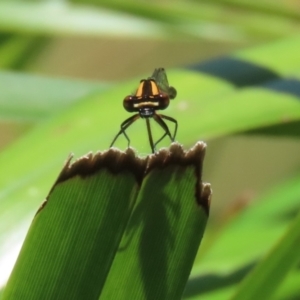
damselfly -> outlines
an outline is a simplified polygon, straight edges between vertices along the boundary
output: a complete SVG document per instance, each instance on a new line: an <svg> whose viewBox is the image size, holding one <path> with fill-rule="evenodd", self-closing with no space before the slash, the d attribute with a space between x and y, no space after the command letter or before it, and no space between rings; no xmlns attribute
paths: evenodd
<svg viewBox="0 0 300 300"><path fill-rule="evenodd" d="M123 104L124 108L129 112L138 112L121 123L120 130L111 143L110 147L112 147L119 136L123 133L128 142L128 148L130 144L130 140L126 132L127 128L140 118L142 118L146 120L147 131L152 152L155 153L156 145L160 142L168 135L173 143L175 139L178 125L175 119L165 115L156 113L156 111L165 109L169 106L170 100L175 98L177 93L175 88L169 86L166 74L164 68L159 68L154 70L152 76L147 79L141 80L138 88L135 93L135 94L124 97ZM164 135L155 142L153 140L150 124L150 118L152 118L161 126L164 131ZM174 123L175 127L173 135L171 135L170 131L164 119Z"/></svg>

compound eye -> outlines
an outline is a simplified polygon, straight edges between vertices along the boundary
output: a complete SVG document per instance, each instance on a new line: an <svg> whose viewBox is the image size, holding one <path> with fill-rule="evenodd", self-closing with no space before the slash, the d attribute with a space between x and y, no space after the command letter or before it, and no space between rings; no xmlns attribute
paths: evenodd
<svg viewBox="0 0 300 300"><path fill-rule="evenodd" d="M170 99L174 99L176 97L177 93L176 89L173 87L169 87L169 90L168 91Z"/></svg>
<svg viewBox="0 0 300 300"><path fill-rule="evenodd" d="M158 96L160 97L159 100L159 109L164 109L168 107L169 105L169 95L165 93L162 93Z"/></svg>
<svg viewBox="0 0 300 300"><path fill-rule="evenodd" d="M133 96L129 95L131 96L126 96L123 101L123 106L125 109L126 110L129 112L133 112L134 110Z"/></svg>

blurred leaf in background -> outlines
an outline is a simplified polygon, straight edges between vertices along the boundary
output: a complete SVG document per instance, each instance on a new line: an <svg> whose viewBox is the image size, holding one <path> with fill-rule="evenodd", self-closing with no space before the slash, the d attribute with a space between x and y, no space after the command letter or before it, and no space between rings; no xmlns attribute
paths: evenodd
<svg viewBox="0 0 300 300"><path fill-rule="evenodd" d="M90 151L104 150L108 147L121 121L130 115L123 110L122 99L137 88L139 80L149 76L156 67L166 67L170 84L176 87L178 94L167 113L179 121L178 140L187 148L199 139L205 139L208 145L203 178L212 183L214 191L209 227L185 293L185 298L228 299L235 292L237 285L248 272L280 239L299 210L299 176L300 90L299 86L300 68L299 52L300 42L300 7L298 1L244 0L180 1L92 1L1 1L0 6L0 143L1 147L0 158L1 173L0 180L0 251L1 287L7 279L32 218L56 177L67 154L74 150L76 157ZM299 268L295 267L288 273L273 299L298 299ZM130 131L133 144L141 154L149 154L145 124L140 120ZM119 148L126 149L126 141L120 141Z"/></svg>

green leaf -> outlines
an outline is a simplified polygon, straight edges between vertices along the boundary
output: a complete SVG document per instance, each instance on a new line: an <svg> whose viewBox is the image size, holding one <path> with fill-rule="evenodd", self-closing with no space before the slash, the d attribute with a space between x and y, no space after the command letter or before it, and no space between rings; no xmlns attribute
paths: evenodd
<svg viewBox="0 0 300 300"><path fill-rule="evenodd" d="M277 7L272 3L268 3L267 12L265 7L258 9L232 9L233 4L223 5L209 1L198 3L194 1L178 1L172 6L157 2L145 3L134 0L124 2L119 0L106 1L91 0L87 1L78 0L66 2L50 2L36 1L32 3L28 1L6 1L0 4L0 29L5 32L29 33L34 35L101 36L105 35L114 36L125 36L148 38L171 38L175 35L177 39L187 37L201 38L207 40L233 44L240 43L244 44L252 40L263 40L287 36L294 32L297 33L297 29L299 14L292 9L286 9L282 6ZM73 5L73 1L84 5ZM248 6L242 3L242 7ZM95 10L94 4L98 6ZM89 4L94 5L89 8ZM125 12L131 16L126 16Z"/></svg>
<svg viewBox="0 0 300 300"><path fill-rule="evenodd" d="M290 227L283 237L279 241L275 247L271 251L257 266L241 284L232 299L269 299L274 294L285 277L290 270L300 259L300 255L298 251L294 251L299 247L300 235L300 212L296 218L292 223Z"/></svg>
<svg viewBox="0 0 300 300"><path fill-rule="evenodd" d="M21 298L28 299L38 299L46 297L48 299L80 299L84 297L90 299L107 298L106 293L112 294L114 299L124 299L124 291L131 300L137 295L146 295L151 298L160 299L180 299L205 228L211 191L209 185L201 183L200 173L204 154L205 144L199 143L191 150L185 154L181 147L175 144L170 149L144 159L135 158L133 151L128 149L127 154L113 150L81 158L71 165L69 159L46 200L41 207L33 221L11 276L4 292L3 299ZM113 279L117 275L123 290L119 289L115 295L116 281L109 283L107 275ZM128 270L136 273L130 288L124 283L128 281Z"/></svg>
<svg viewBox="0 0 300 300"><path fill-rule="evenodd" d="M41 121L55 113L59 112L76 102L86 95L94 93L98 93L107 88L109 84L77 80L53 78L50 78L22 73L4 71L0 71L0 119L15 120L26 122L31 121Z"/></svg>
<svg viewBox="0 0 300 300"><path fill-rule="evenodd" d="M273 14L277 15L288 16L291 18L299 19L300 13L298 10L296 5L286 5L286 2L282 1L275 1L277 2L266 0L256 1L252 1L250 2L246 0L210 0L206 2L210 2L219 3L225 5L226 5L232 8L242 8L248 11L254 11L263 12L267 14Z"/></svg>
<svg viewBox="0 0 300 300"><path fill-rule="evenodd" d="M24 2L13 2L5 1L0 3L0 29L5 32L26 33L44 35L69 36L73 35L80 36L101 36L105 35L112 36L123 36L145 37L164 36L161 28L154 23L148 22L142 19L129 17L123 14L100 10L96 10L86 7L78 7L62 2L48 2L46 3L42 1L33 3L28 1Z"/></svg>
<svg viewBox="0 0 300 300"><path fill-rule="evenodd" d="M195 200L195 187L197 192L198 180L195 176L195 167L192 163L189 167L183 166L180 157L172 158L173 162L162 169L163 164L156 166L150 170L144 179L132 214L107 279L104 289L101 294L101 299L180 299L187 280L204 231L207 219L207 195L210 194L209 186L204 186L204 195L200 203ZM157 164L156 157L152 157L148 165Z"/></svg>
<svg viewBox="0 0 300 300"><path fill-rule="evenodd" d="M172 29L182 33L210 40L218 40L235 42L264 37L264 40L272 37L285 36L287 32L293 32L294 29L290 18L286 18L285 14L270 13L266 13L262 10L244 10L240 9L236 11L232 9L232 5L222 5L207 1L177 1L173 6L160 2L143 2L135 0L129 0L125 2L120 0L105 1L93 0L74 0L71 2L89 4L96 6L108 8L115 11L126 12L132 15L141 16L150 20L155 20L172 26ZM271 3L267 7L272 7ZM294 16L298 17L299 13Z"/></svg>
<svg viewBox="0 0 300 300"><path fill-rule="evenodd" d="M292 266L292 260L295 260L298 254L290 253L288 251L294 252L295 247L286 248L291 244L285 242L281 237L288 231L292 218L299 210L299 198L300 192L299 181L300 177L299 175L289 179L289 180L283 184L273 189L251 204L247 210L243 210L232 220L226 224L219 224L211 234L207 234L203 242L203 247L200 252L197 260L192 271L192 276L185 293L186 298L189 299L193 294L195 299L226 299L233 295L239 283L256 264L260 271L260 276L265 276L270 280L269 284L275 289L273 283L273 277L282 280L285 274L279 270L272 276L266 274L270 272L270 268L262 271L259 262L271 248L275 243L284 250L278 253L284 255L287 262L285 266L291 268ZM291 287L297 288L299 284L292 279L297 278L298 274L294 272L288 283ZM276 255L273 262L279 269L282 262L277 266ZM291 254L291 258L287 257Z"/></svg>
<svg viewBox="0 0 300 300"><path fill-rule="evenodd" d="M4 299L20 298L35 299L45 298L54 299L60 298L69 299L80 299L83 295L88 299L97 299L100 290L113 257L113 251L117 246L124 226L127 221L137 190L137 183L133 172L127 169L137 167L138 162L128 167L132 160L132 152L127 158L125 154L109 152L105 155L87 156L69 166L69 160L48 197L34 219L14 270L5 290ZM111 162L110 170L115 166L123 171L117 176L105 169L104 159Z"/></svg>
<svg viewBox="0 0 300 300"><path fill-rule="evenodd" d="M1 44L0 51L0 69L11 68L15 68L21 65L27 61L38 48L41 43L42 43L41 39L25 36L18 36L12 35L8 40Z"/></svg>
<svg viewBox="0 0 300 300"><path fill-rule="evenodd" d="M169 84L177 88L178 94L164 113L177 119L179 124L177 140L187 146L202 137L209 138L239 132L246 129L277 124L290 120L299 120L300 104L297 95L291 91L280 92L265 85L266 81L280 81L292 76L297 79L300 62L298 52L289 50L299 47L300 39L296 37L268 45L248 50L232 55L242 68L227 68L229 74L246 79L237 82L236 78L212 72L212 62L209 62L209 68L197 65L195 70L167 70ZM2 257L15 246L16 240L21 240L36 208L47 193L59 170L61 162L67 153L74 151L78 156L91 150L106 149L119 129L119 124L130 115L122 109L122 99L138 86L140 77L105 91L88 95L41 124L10 147L1 152L0 159L1 168L5 171L0 178L1 200L0 204L1 220L6 225L1 228L0 241ZM127 131L131 139L131 145L135 147L143 154L150 152L144 121L140 120ZM120 137L116 146L126 149L127 145L126 141ZM9 238L17 231L20 237L15 240ZM165 139L158 147L169 145L170 141ZM258 82L254 80L256 86L253 85L253 78L259 78ZM278 231L271 237L278 238ZM22 95L19 93L19 101L22 102ZM224 67L218 60L217 66ZM146 77L154 70L150 70Z"/></svg>

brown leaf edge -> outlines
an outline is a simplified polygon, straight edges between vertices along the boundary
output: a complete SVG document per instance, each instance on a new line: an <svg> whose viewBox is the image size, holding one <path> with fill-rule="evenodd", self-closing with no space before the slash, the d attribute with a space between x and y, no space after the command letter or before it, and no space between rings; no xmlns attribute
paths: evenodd
<svg viewBox="0 0 300 300"><path fill-rule="evenodd" d="M53 189L59 184L75 176L79 176L83 178L90 176L102 169L108 169L112 174L117 174L128 171L134 175L140 186L145 176L154 169L162 169L172 165L183 166L183 167L192 165L195 169L195 175L197 178L195 189L195 197L198 204L203 207L207 214L209 214L209 210L212 192L210 184L201 182L202 170L206 147L205 142L197 142L194 147L186 151L183 148L180 144L175 142L168 148L164 148L157 152L142 158L137 156L135 151L131 148L126 149L126 151L121 151L118 149L114 148L101 152L97 152L94 156L91 152L79 158L72 163L73 154L69 155L63 168L51 189L47 197L38 210L36 215L44 208Z"/></svg>

